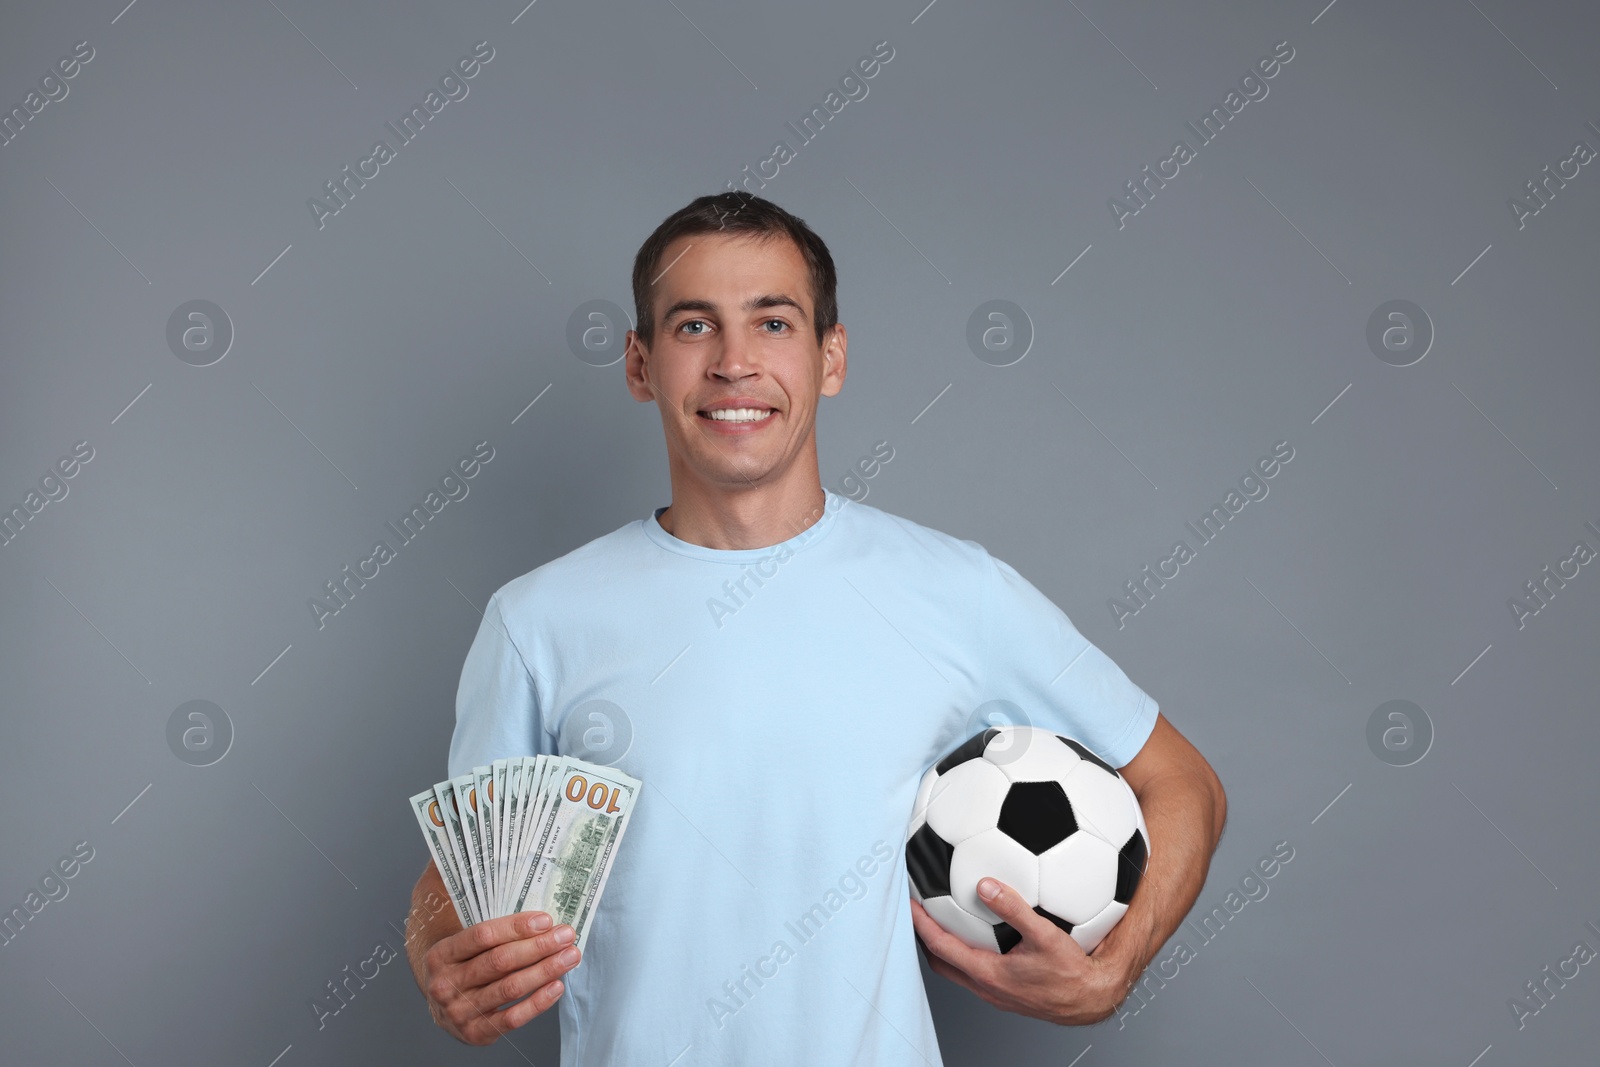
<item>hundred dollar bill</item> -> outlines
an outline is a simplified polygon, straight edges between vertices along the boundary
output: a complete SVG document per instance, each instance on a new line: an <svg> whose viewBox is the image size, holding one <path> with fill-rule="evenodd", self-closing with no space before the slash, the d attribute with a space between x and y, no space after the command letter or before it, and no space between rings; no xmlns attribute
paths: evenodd
<svg viewBox="0 0 1600 1067"><path fill-rule="evenodd" d="M561 796L563 811L577 811L563 837L559 823L548 839L546 854L539 859L544 867L535 884L543 883L542 894L556 918L573 926L583 947L616 851L636 803L640 787L639 781L613 768L581 764L587 775L568 774Z"/></svg>
<svg viewBox="0 0 1600 1067"><path fill-rule="evenodd" d="M463 881L476 910L480 922L492 917L482 893L482 878L474 863L475 847L466 817L468 794L470 790L471 775L466 775L451 779L444 786L448 797L454 834L453 841L459 849L458 859Z"/></svg>
<svg viewBox="0 0 1600 1067"><path fill-rule="evenodd" d="M526 770L527 778L525 785L516 860L505 906L506 914L516 913L521 887L532 864L538 858L536 853L539 813L547 799L545 788L551 767L557 757L540 754L529 758Z"/></svg>
<svg viewBox="0 0 1600 1067"><path fill-rule="evenodd" d="M519 852L518 842L526 814L526 775L523 757L509 759L506 774L506 789L502 804L504 819L504 847L499 857L498 868L498 889L496 907L500 915L508 914L507 906L516 874Z"/></svg>
<svg viewBox="0 0 1600 1067"><path fill-rule="evenodd" d="M421 828L433 860L450 895L462 928L475 924L457 871L453 854L446 839L448 832L439 801L433 789L429 789L410 798L411 806Z"/></svg>
<svg viewBox="0 0 1600 1067"><path fill-rule="evenodd" d="M480 836L480 857L484 872L485 898L493 914L497 888L495 877L496 866L494 812L493 771L491 765L483 765L474 768L472 773L474 778L473 805L477 817Z"/></svg>
<svg viewBox="0 0 1600 1067"><path fill-rule="evenodd" d="M635 781L635 790L627 812L618 819L615 834L605 842L596 866L596 872L573 925L578 934L577 945L581 953L585 948L588 933L592 926L592 913L597 909L610 873L611 867L642 791L642 784Z"/></svg>
<svg viewBox="0 0 1600 1067"><path fill-rule="evenodd" d="M564 759L552 777L546 809L541 817L538 856L518 910L541 910L550 914L555 923L572 925L580 945L584 945L597 898L597 891L636 798L641 782L625 773L585 761Z"/></svg>
<svg viewBox="0 0 1600 1067"><path fill-rule="evenodd" d="M504 873L507 843L507 824L510 818L508 781L509 775L509 760L496 758L491 764L493 775L495 803L493 807L496 865L495 875L497 912L498 902L504 891Z"/></svg>
<svg viewBox="0 0 1600 1067"><path fill-rule="evenodd" d="M539 859L544 853L544 840L548 823L546 817L555 805L555 780L571 762L571 758L560 755L546 755L539 770L539 792L534 795L523 852L522 878L518 884L519 892L513 910L539 910L538 899L530 894L534 876L539 874Z"/></svg>
<svg viewBox="0 0 1600 1067"><path fill-rule="evenodd" d="M500 799L497 813L502 825L502 839L497 857L497 882L496 909L499 914L507 914L506 904L510 894L510 883L513 878L517 855L517 840L523 815L523 766L520 757L506 760L504 792Z"/></svg>
<svg viewBox="0 0 1600 1067"><path fill-rule="evenodd" d="M470 879L477 894L484 918L493 918L487 891L487 884L483 862L481 831L481 819L476 806L476 776L470 772L452 779L451 784L456 796L456 805L465 840Z"/></svg>
<svg viewBox="0 0 1600 1067"><path fill-rule="evenodd" d="M452 781L435 783L434 790L446 828L445 838L454 860L455 872L475 923L487 918L472 881L470 861L460 817L458 804Z"/></svg>
<svg viewBox="0 0 1600 1067"><path fill-rule="evenodd" d="M514 762L518 770L517 787L515 792L516 818L512 828L506 867L505 890L500 904L503 914L513 914L512 906L527 846L527 828L531 820L532 805L536 796L544 757L521 757Z"/></svg>
<svg viewBox="0 0 1600 1067"><path fill-rule="evenodd" d="M499 889L497 908L501 914L509 914L508 907L519 857L519 842L526 816L528 774L532 761L524 756L508 760L506 777L507 785L503 802L505 817L505 847L499 861Z"/></svg>
<svg viewBox="0 0 1600 1067"><path fill-rule="evenodd" d="M567 757L549 756L542 759L541 780L529 814L532 820L525 830L524 856L519 876L518 886L510 911L514 913L530 910L543 910L535 899L530 899L530 889L538 867L537 861L543 852L543 844L548 812L553 808L551 789L552 784L568 761Z"/></svg>

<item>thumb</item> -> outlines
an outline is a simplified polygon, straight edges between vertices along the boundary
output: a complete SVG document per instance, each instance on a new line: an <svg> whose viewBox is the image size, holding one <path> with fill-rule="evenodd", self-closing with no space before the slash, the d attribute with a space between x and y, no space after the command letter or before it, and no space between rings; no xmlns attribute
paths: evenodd
<svg viewBox="0 0 1600 1067"><path fill-rule="evenodd" d="M1021 931L1023 927L1017 923L1023 914L1033 919L1039 918L1015 889L995 878L986 876L980 879L977 886L980 901L998 916L1015 926Z"/></svg>
<svg viewBox="0 0 1600 1067"><path fill-rule="evenodd" d="M1040 942L1052 942L1063 932L1057 924L1028 905L1023 896L1012 887L992 877L985 877L979 880L977 888L980 901L1021 935L1025 941Z"/></svg>

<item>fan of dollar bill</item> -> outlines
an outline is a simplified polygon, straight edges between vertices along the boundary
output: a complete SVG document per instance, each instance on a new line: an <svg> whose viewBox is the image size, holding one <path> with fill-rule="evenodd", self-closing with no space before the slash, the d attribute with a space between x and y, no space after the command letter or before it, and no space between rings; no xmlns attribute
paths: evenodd
<svg viewBox="0 0 1600 1067"><path fill-rule="evenodd" d="M463 926L524 911L542 911L575 929L577 946L582 950L613 861L641 787L641 781L615 769L567 756L542 755L498 760L411 797L410 803Z"/></svg>

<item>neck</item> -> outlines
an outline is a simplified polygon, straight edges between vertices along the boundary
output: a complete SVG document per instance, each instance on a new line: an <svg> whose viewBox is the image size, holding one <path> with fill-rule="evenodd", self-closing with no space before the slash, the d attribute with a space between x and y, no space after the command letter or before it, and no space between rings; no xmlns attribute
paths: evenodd
<svg viewBox="0 0 1600 1067"><path fill-rule="evenodd" d="M684 541L716 550L735 550L770 547L800 535L823 516L826 497L815 472L808 479L766 486L747 486L732 490L719 486L674 486L673 501L657 520L668 533Z"/></svg>

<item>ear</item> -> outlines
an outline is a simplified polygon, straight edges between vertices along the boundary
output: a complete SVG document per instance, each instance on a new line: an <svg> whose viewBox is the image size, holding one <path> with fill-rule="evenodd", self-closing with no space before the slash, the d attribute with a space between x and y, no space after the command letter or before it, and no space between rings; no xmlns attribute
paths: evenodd
<svg viewBox="0 0 1600 1067"><path fill-rule="evenodd" d="M823 347L824 373L820 391L822 396L834 396L840 392L844 383L847 371L847 331L843 324L836 324L825 337Z"/></svg>
<svg viewBox="0 0 1600 1067"><path fill-rule="evenodd" d="M653 385L648 378L648 350L637 331L630 328L626 335L625 362L625 375L627 386L631 395L640 402L652 402L656 399Z"/></svg>

